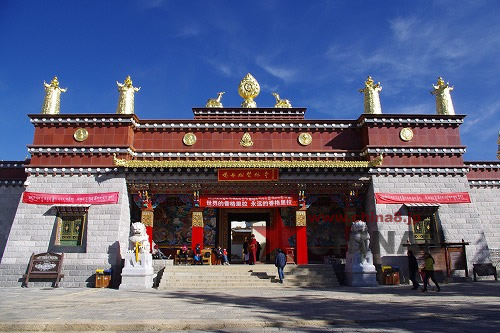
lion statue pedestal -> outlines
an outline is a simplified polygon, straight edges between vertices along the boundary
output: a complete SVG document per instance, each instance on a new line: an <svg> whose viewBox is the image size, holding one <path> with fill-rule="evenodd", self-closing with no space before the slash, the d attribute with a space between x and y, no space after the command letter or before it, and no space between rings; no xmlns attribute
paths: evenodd
<svg viewBox="0 0 500 333"><path fill-rule="evenodd" d="M369 247L370 243L369 240L370 238L366 222L361 221L357 221L352 223L350 236L348 244L348 251L346 255L345 276L345 283L350 286L377 286L378 284L376 278L376 270L373 264L373 256Z"/></svg>
<svg viewBox="0 0 500 333"><path fill-rule="evenodd" d="M125 256L125 263L122 272L122 280L119 289L124 290L139 290L152 288L154 271L153 266L152 255L150 252L150 247L147 233L144 224L140 222L134 222L131 227L131 232L129 248Z"/></svg>

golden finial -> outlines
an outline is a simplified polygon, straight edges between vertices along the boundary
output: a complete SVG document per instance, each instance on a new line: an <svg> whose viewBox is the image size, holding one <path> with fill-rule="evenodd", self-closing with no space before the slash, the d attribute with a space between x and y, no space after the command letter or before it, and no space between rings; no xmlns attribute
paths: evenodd
<svg viewBox="0 0 500 333"><path fill-rule="evenodd" d="M66 92L67 88L59 88L59 82L56 75L52 80L50 85L44 81L45 93L44 104L43 102L41 114L60 114L60 98L61 92Z"/></svg>
<svg viewBox="0 0 500 333"><path fill-rule="evenodd" d="M125 78L124 83L120 83L116 81L118 88L119 94L119 98L118 105L116 111L117 114L134 114L134 94L142 88L138 87L133 87L132 82L130 75Z"/></svg>
<svg viewBox="0 0 500 333"><path fill-rule="evenodd" d="M455 115L454 109L451 96L451 92L454 88L444 81L442 77L438 77L437 81L437 85L433 85L434 90L429 93L436 96L436 110L437 114L442 115Z"/></svg>
<svg viewBox="0 0 500 333"><path fill-rule="evenodd" d="M287 99L281 99L278 93L274 92L271 94L275 97L276 101L275 108L292 108L292 106L289 100Z"/></svg>
<svg viewBox="0 0 500 333"><path fill-rule="evenodd" d="M248 147L253 146L254 143L253 142L249 133L245 133L242 138L240 142L240 145L244 147Z"/></svg>
<svg viewBox="0 0 500 333"><path fill-rule="evenodd" d="M498 145L497 156L497 160L498 158L500 161L500 132L499 130L497 143Z"/></svg>
<svg viewBox="0 0 500 333"><path fill-rule="evenodd" d="M365 82L365 88L359 90L360 93L364 93L364 113L371 114L382 114L379 94L382 89L382 87L379 82L375 84L371 76L368 76Z"/></svg>
<svg viewBox="0 0 500 333"><path fill-rule="evenodd" d="M210 108L223 108L223 104L221 102L222 95L226 92L218 92L217 94L217 98L212 98L208 99L208 100L205 107Z"/></svg>
<svg viewBox="0 0 500 333"><path fill-rule="evenodd" d="M258 106L254 100L260 93L260 86L256 79L249 73L241 80L238 90L239 94L244 100L241 105L241 107L246 108L255 108Z"/></svg>

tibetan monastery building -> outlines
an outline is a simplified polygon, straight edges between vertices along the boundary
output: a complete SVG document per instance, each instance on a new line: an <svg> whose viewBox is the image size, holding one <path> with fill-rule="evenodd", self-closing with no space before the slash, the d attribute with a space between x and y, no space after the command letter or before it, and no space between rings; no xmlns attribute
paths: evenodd
<svg viewBox="0 0 500 333"><path fill-rule="evenodd" d="M498 262L500 207L500 162L463 162L466 147L462 145L459 130L466 115L455 115L448 84L440 78L432 90L436 100L436 114L382 114L379 96L381 87L369 77L364 86L364 111L356 120L307 120L305 108L294 107L277 94L275 107L257 107L254 99L260 92L259 83L248 73L238 88L243 100L241 107L223 107L221 92L203 107L193 109L193 118L186 120L141 120L134 112L134 93L138 90L129 78L118 84L119 103L115 114L64 114L59 111L60 94L64 92L56 78L45 86L46 95L41 113L27 115L34 128L33 142L27 146L31 159L0 163L0 286L20 286L32 253L54 252L64 254L62 287L91 286L96 269L112 269L118 277L127 248L131 223L141 221L146 225L149 237L165 255L174 255L183 244L211 248L218 244L227 249L232 264L242 262L242 245L245 237L255 234L261 245L259 262L272 262L277 248L287 249L291 261L299 265L319 263L329 264L345 257L351 222L358 220L367 221L375 264L379 270L382 265L399 266L403 273L407 267L406 252L411 247L420 259L427 250L434 254L437 268L445 279L470 275L474 263Z"/></svg>

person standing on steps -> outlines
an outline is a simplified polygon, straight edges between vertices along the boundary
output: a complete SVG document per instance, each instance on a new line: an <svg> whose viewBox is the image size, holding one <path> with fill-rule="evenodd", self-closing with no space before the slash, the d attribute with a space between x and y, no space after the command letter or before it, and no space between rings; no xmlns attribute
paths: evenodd
<svg viewBox="0 0 500 333"><path fill-rule="evenodd" d="M420 291L425 292L427 291L427 286L430 278L436 286L438 293L441 289L434 277L434 265L435 261L429 252L427 254L425 259L424 268L425 275L424 280L424 286L422 290Z"/></svg>
<svg viewBox="0 0 500 333"><path fill-rule="evenodd" d="M255 265L256 260L257 242L254 234L252 234L250 239L248 248L249 250L249 265Z"/></svg>
<svg viewBox="0 0 500 333"><path fill-rule="evenodd" d="M279 248L278 247L275 261L275 266L277 267L279 279L279 283L281 283L282 284L284 280L284 268L286 265L286 257L282 250Z"/></svg>
<svg viewBox="0 0 500 333"><path fill-rule="evenodd" d="M243 245L243 246L244 264L248 264L249 257L248 248L249 242L247 237L245 237Z"/></svg>
<svg viewBox="0 0 500 333"><path fill-rule="evenodd" d="M418 289L419 285L419 284L416 279L416 274L418 271L418 263L416 258L412 251L413 250L408 250L408 255L409 275L409 279L412 281L413 287L412 289L414 290Z"/></svg>

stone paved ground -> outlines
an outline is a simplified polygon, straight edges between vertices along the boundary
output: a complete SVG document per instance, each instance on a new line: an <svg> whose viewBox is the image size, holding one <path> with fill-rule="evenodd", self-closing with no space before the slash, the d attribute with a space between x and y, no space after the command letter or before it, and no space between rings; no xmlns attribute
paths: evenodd
<svg viewBox="0 0 500 333"><path fill-rule="evenodd" d="M194 332L323 332L327 331L344 332L476 332L498 332L500 325L500 283L483 281L475 283L462 283L443 285L441 292L431 291L424 293L413 291L407 286L381 286L374 288L361 288L343 287L327 290L301 288L245 289L170 291L151 290L134 292L109 289L43 288L2 288L0 300L0 331L56 331L63 332L102 331L115 332L138 331L156 331L162 332L188 330Z"/></svg>

